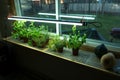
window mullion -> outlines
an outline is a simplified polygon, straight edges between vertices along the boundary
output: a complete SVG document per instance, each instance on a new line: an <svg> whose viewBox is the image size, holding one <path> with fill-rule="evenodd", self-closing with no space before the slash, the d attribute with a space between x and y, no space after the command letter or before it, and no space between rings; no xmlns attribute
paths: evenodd
<svg viewBox="0 0 120 80"><path fill-rule="evenodd" d="M20 5L21 6L20 0L14 0L16 10L17 16L22 16L22 15L21 11L22 13L21 9Z"/></svg>
<svg viewBox="0 0 120 80"><path fill-rule="evenodd" d="M56 20L60 20L59 14L60 16L61 12L61 9L60 0L55 0L55 7L56 11L55 9L56 13ZM57 23L56 24L56 34L59 35L61 34L61 24Z"/></svg>

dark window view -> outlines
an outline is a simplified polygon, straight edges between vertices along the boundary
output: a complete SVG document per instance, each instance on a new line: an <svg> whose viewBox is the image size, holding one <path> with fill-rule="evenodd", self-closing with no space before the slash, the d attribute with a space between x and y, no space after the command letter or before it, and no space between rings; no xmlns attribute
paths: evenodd
<svg viewBox="0 0 120 80"><path fill-rule="evenodd" d="M40 17L38 16L43 17L41 16L38 14L40 13L55 13L55 2L54 4L55 0L20 0L21 8L23 17L24 16L30 16L35 17L33 16ZM48 17L49 16L44 16L44 17Z"/></svg>
<svg viewBox="0 0 120 80"><path fill-rule="evenodd" d="M60 0L60 11L58 10L60 12L59 16L59 20L63 20L73 22L79 22L83 23L83 26L77 26L77 29L81 31L80 33L86 33L88 38L96 40L100 40L113 43L120 43L120 22L119 24L120 18L120 1L118 0ZM23 16L27 16L41 18L45 18L51 20L56 18L56 11L55 4L55 0L20 0L22 15ZM61 28L62 34L69 34L72 26L70 25L61 25ZM49 25L48 26L49 28Z"/></svg>
<svg viewBox="0 0 120 80"><path fill-rule="evenodd" d="M78 29L80 29L81 33L86 32L87 32L87 36L88 38L100 40L115 43L119 43L120 41L120 22L119 24L120 17L119 19L120 15L120 1L118 0L64 0L64 2L62 4L62 12L61 10L62 14L64 14L70 16L77 16L82 18L69 18L71 17L67 18L63 18L61 19L66 19L72 21L82 22L85 23L83 26L78 26ZM88 18L95 17L95 19L94 20L86 18L84 17L90 17ZM64 33L69 32L68 27L67 25L66 28L67 31L63 31L66 32ZM65 27L64 25L63 27Z"/></svg>

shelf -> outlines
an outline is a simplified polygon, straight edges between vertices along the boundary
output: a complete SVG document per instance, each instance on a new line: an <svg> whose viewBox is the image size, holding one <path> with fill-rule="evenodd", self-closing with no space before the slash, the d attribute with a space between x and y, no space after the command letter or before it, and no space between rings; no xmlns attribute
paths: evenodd
<svg viewBox="0 0 120 80"><path fill-rule="evenodd" d="M73 56L72 53L71 49L65 48L64 47L64 52L62 53L58 53L51 50L47 48L40 48L42 49L34 47L28 45L28 44L20 42L20 41L13 39L10 37L7 38L6 38L3 40L9 42L7 43L12 43L12 44L20 46L31 49L32 50L34 50L38 52L42 52L44 54L59 58L59 59L66 60L73 63L81 65L87 67L91 69L93 69L104 72L110 74L115 75L120 77L120 74L118 74L112 71L105 70L101 64L100 65L100 61L93 52L86 51L82 50L79 50L79 55L77 56ZM120 61L118 58L117 62L120 63Z"/></svg>

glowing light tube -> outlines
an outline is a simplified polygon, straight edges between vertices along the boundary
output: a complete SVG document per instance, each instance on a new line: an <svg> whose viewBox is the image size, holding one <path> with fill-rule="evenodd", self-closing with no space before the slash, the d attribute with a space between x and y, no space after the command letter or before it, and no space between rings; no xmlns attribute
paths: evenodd
<svg viewBox="0 0 120 80"><path fill-rule="evenodd" d="M13 16L13 17L7 19L9 20L22 20L27 21L40 22L51 23L55 23L56 25L56 23L68 25L77 25L82 26L83 24L79 22L72 22L66 21L56 20L52 20L42 19L38 18L40 19L36 18L26 17Z"/></svg>

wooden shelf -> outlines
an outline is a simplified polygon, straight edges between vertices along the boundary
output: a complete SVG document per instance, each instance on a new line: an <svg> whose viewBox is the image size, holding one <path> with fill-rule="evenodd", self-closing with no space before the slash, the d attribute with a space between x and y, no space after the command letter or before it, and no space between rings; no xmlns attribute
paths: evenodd
<svg viewBox="0 0 120 80"><path fill-rule="evenodd" d="M72 53L71 49L65 48L64 47L64 52L63 53L59 53L49 50L51 49L45 48L40 49L35 47L34 47L27 45L29 44L23 43L21 42L13 39L9 37L10 38L6 38L3 40L9 43L11 43L15 45L20 46L31 49L32 50L34 50L41 53L41 51L44 55L45 54L55 57L65 60L66 60L73 63L77 64L82 65L91 69L91 68L96 70L101 71L105 73L110 74L117 76L119 76L120 78L120 74L118 74L112 71L105 70L101 64L100 65L100 61L93 52L86 51L82 50L79 50L79 55L77 56L73 56ZM120 61L119 59L118 61Z"/></svg>

